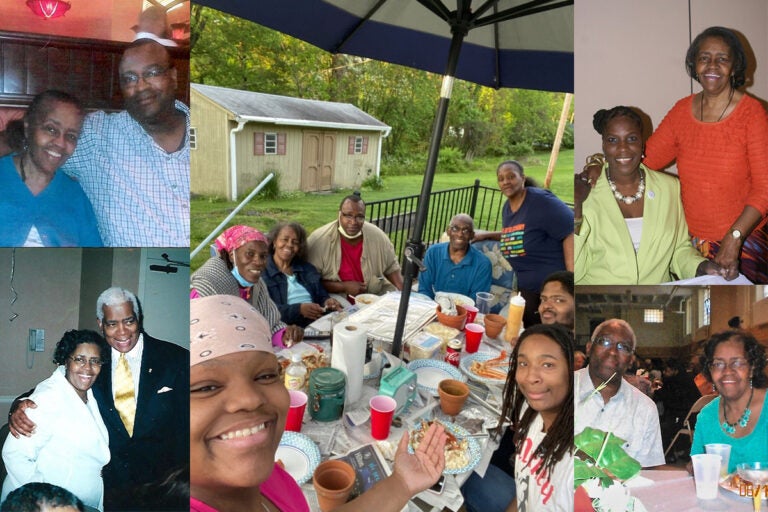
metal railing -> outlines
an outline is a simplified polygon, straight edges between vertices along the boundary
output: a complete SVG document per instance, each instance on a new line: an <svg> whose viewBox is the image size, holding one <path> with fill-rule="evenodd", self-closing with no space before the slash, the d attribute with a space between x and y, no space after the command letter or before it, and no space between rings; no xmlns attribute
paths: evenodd
<svg viewBox="0 0 768 512"><path fill-rule="evenodd" d="M467 213L475 220L475 230L499 231L502 225L501 212L503 203L506 199L496 187L492 188L480 185L480 180L475 180L475 185L432 192L430 196L429 209L422 237L425 247L439 241L452 217L459 213ZM366 208L369 221L387 233L395 248L396 254L402 255L406 242L410 238L418 207L419 195L413 195L367 203Z"/></svg>

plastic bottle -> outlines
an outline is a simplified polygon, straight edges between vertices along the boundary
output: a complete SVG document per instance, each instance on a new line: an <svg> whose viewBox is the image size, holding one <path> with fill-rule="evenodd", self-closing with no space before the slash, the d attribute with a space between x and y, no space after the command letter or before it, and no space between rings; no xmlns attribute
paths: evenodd
<svg viewBox="0 0 768 512"><path fill-rule="evenodd" d="M522 320L526 302L519 292L517 295L512 295L510 299L505 336L505 340L509 343L519 337L520 329L522 325Z"/></svg>
<svg viewBox="0 0 768 512"><path fill-rule="evenodd" d="M284 377L285 381L285 387L290 390L301 390L304 386L307 374L307 369L300 354L294 353L291 358L291 364L286 368Z"/></svg>

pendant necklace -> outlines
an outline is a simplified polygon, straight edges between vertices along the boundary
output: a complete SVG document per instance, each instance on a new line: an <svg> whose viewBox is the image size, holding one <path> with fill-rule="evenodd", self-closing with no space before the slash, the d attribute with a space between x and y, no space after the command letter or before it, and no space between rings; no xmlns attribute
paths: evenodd
<svg viewBox="0 0 768 512"><path fill-rule="evenodd" d="M734 89L735 88L731 87L729 95L729 100L726 106L723 110L721 114L715 122L719 122L723 117L726 111L730 105L734 94ZM704 123L703 114L703 91L702 93L700 104L700 120Z"/></svg>
<svg viewBox="0 0 768 512"><path fill-rule="evenodd" d="M609 168L606 168L606 176L610 187L614 196L617 200L629 205L642 198L645 190L645 182L643 169L639 168L640 179L638 188L635 194L627 196L620 193L610 176Z"/></svg>
<svg viewBox="0 0 768 512"><path fill-rule="evenodd" d="M735 434L737 425L741 428L746 428L751 415L750 405L754 394L754 389L751 387L750 396L746 407L740 418L735 422L731 424L728 420L724 401L723 403L723 413L724 421L721 426L725 432L732 435Z"/></svg>

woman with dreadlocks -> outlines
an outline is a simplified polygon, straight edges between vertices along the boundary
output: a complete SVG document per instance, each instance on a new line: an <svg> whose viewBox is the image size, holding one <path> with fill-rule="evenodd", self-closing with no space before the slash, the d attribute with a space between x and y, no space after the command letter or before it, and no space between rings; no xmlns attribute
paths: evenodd
<svg viewBox="0 0 768 512"><path fill-rule="evenodd" d="M507 508L507 512L573 511L573 363L574 343L570 334L562 326L541 324L526 329L512 352L510 370L505 387L500 429L504 418L512 418L515 450L514 458L516 497Z"/></svg>

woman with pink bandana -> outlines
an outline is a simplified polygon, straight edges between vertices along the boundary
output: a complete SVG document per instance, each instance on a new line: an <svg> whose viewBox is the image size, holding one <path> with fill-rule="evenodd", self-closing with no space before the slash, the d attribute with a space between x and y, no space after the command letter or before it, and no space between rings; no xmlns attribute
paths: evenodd
<svg viewBox="0 0 768 512"><path fill-rule="evenodd" d="M272 344L279 347L291 345L303 339L303 329L295 325L288 326L282 322L280 313L276 305L270 298L267 287L260 278L266 266L268 254L268 239L264 234L251 226L237 225L226 229L215 241L218 254L212 257L191 275L191 289L190 298L194 299L211 295L235 295L251 303L269 323L272 337Z"/></svg>
<svg viewBox="0 0 768 512"><path fill-rule="evenodd" d="M289 395L279 376L278 362L272 350L267 322L253 307L234 297L218 295L190 301L190 512L242 511L265 512L308 512L309 508L300 488L288 473L273 461L283 432L289 405ZM428 488L437 481L444 467L445 436L441 426L433 424L413 455L408 453L408 433L404 434L399 444L392 474L359 497L334 510L340 512L375 510L382 512L398 512L416 494Z"/></svg>

